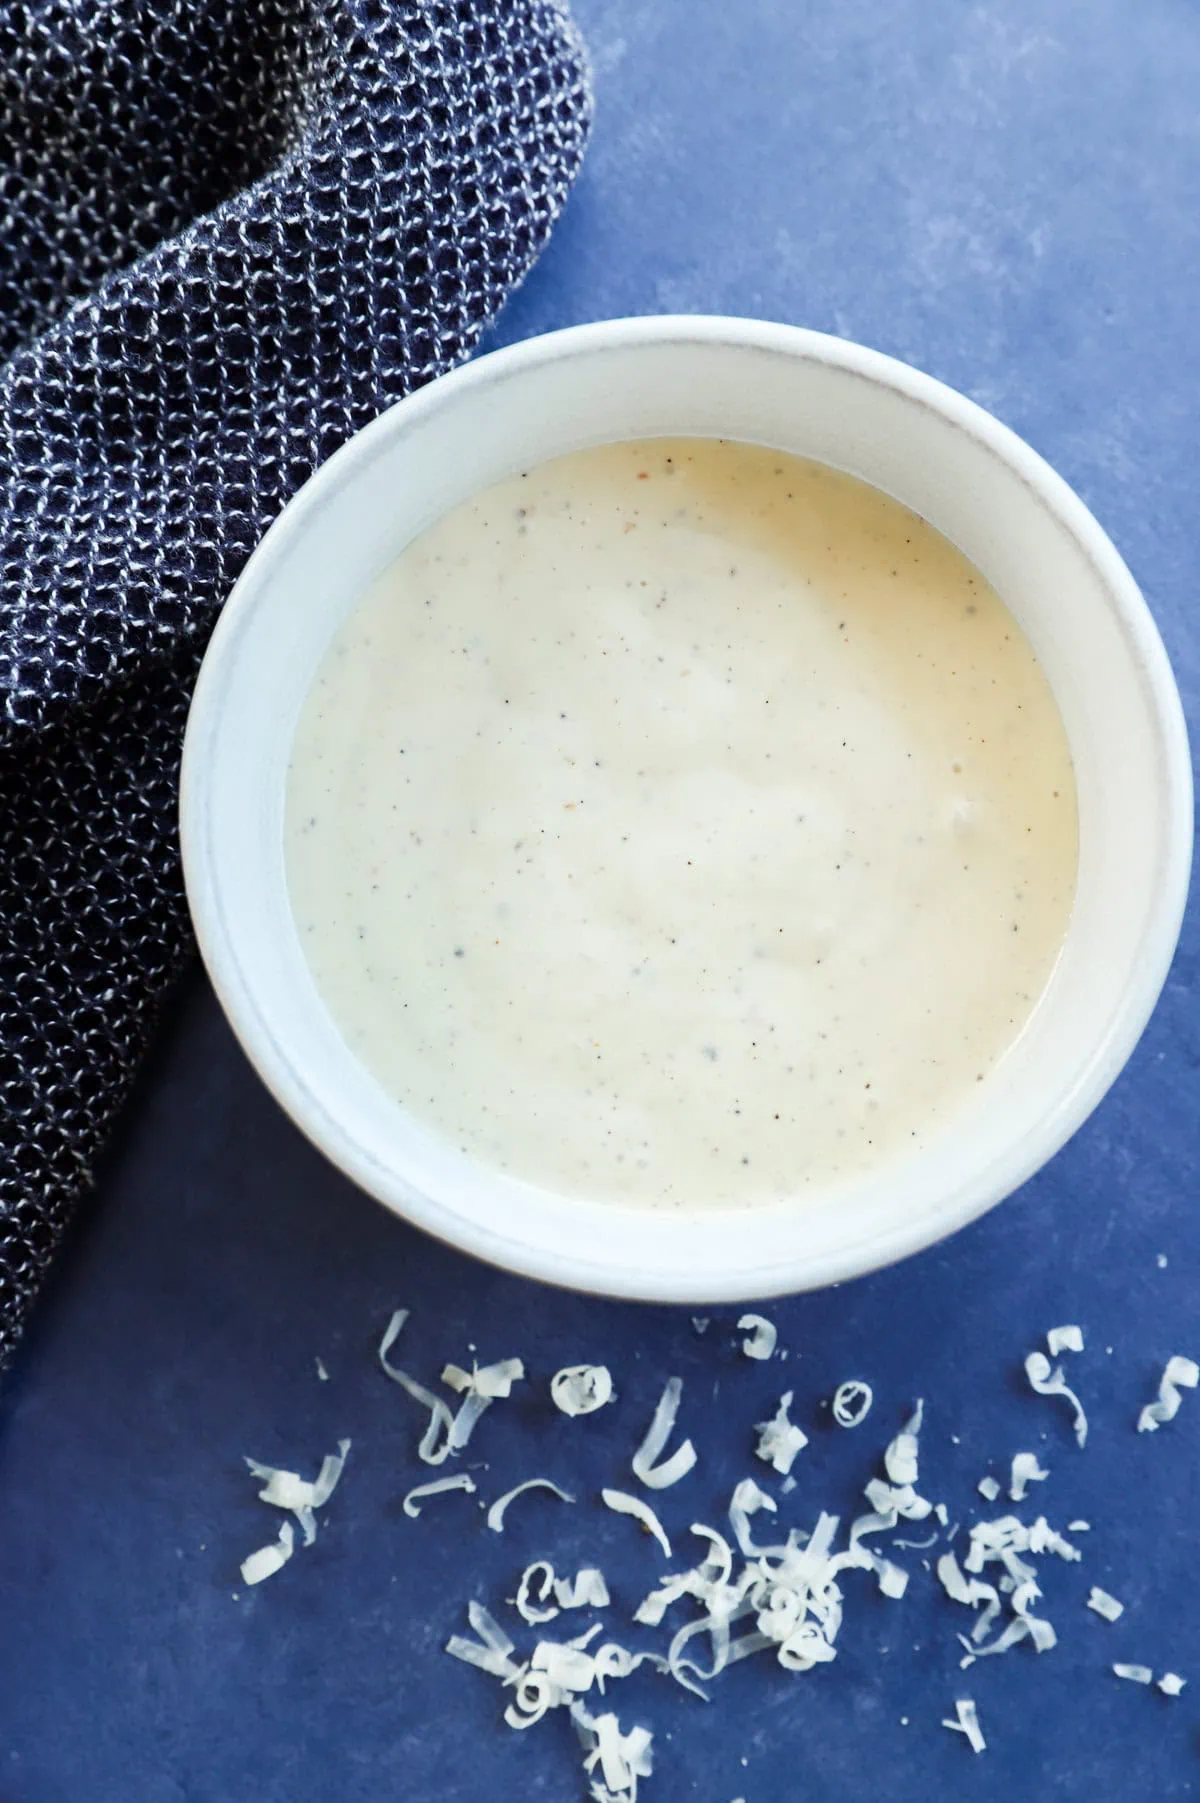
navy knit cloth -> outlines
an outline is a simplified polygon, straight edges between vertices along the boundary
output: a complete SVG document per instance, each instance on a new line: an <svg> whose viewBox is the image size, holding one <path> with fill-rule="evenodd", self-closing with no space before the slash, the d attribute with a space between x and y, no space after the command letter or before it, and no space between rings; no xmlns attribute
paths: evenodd
<svg viewBox="0 0 1200 1803"><path fill-rule="evenodd" d="M176 844L176 772L190 686L218 607L262 530L319 462L384 406L459 361L542 247L581 159L591 109L581 46L562 6L543 0L0 0L0 1366L9 1359L24 1317L145 1049L160 1003L191 949Z"/></svg>

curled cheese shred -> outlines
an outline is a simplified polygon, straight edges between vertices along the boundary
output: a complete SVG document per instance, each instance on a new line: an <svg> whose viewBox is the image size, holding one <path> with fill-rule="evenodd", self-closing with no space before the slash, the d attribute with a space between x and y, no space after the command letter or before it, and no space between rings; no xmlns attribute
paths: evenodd
<svg viewBox="0 0 1200 1803"><path fill-rule="evenodd" d="M1093 1586L1090 1590L1087 1600L1087 1607L1112 1624L1124 1613L1124 1605L1117 1599L1099 1587Z"/></svg>
<svg viewBox="0 0 1200 1803"><path fill-rule="evenodd" d="M789 1414L794 1392L789 1390L782 1397L775 1414L769 1421L756 1424L758 1439L756 1454L763 1461L770 1464L781 1475L788 1475L796 1456L808 1443L808 1438L801 1429L790 1421Z"/></svg>
<svg viewBox="0 0 1200 1803"><path fill-rule="evenodd" d="M1039 1351L1033 1351L1025 1358L1024 1367L1029 1383L1036 1393L1045 1396L1062 1396L1074 1410L1074 1430L1078 1445L1083 1448L1086 1443L1088 1428L1087 1416L1078 1397L1066 1383L1061 1367L1052 1367L1046 1355Z"/></svg>
<svg viewBox="0 0 1200 1803"><path fill-rule="evenodd" d="M757 1313L745 1313L737 1320L738 1330L747 1330L747 1336L742 1343L743 1354L748 1358L761 1361L769 1360L774 1353L777 1341L777 1327L767 1318Z"/></svg>
<svg viewBox="0 0 1200 1803"><path fill-rule="evenodd" d="M594 1658L595 1678L598 1691L603 1695L606 1680L626 1678L643 1663L649 1663L657 1670L664 1673L669 1670L667 1659L662 1655L648 1651L633 1653L616 1643L606 1643L598 1648Z"/></svg>
<svg viewBox="0 0 1200 1803"><path fill-rule="evenodd" d="M1028 1545L1031 1552L1038 1556L1046 1552L1050 1552L1067 1561L1078 1562L1082 1556L1079 1550L1073 1546L1061 1535L1049 1525L1045 1517L1039 1516L1030 1527Z"/></svg>
<svg viewBox="0 0 1200 1803"><path fill-rule="evenodd" d="M404 1370L388 1361L389 1353L410 1315L406 1308L393 1312L378 1350L379 1363L386 1375L429 1411L430 1421L418 1447L418 1456L426 1463L436 1465L465 1448L481 1416L496 1399L509 1397L513 1383L525 1377L523 1362L518 1358L505 1359L485 1367L473 1367L471 1373L450 1362L443 1368L442 1381L464 1399L453 1414L446 1402Z"/></svg>
<svg viewBox="0 0 1200 1803"><path fill-rule="evenodd" d="M911 1485L896 1487L877 1478L869 1481L864 1488L864 1494L877 1514L891 1517L886 1526L894 1527L898 1518L916 1521L925 1520L933 1511L933 1504L929 1500L919 1495Z"/></svg>
<svg viewBox="0 0 1200 1803"><path fill-rule="evenodd" d="M483 1605L472 1599L467 1606L469 1622L477 1638L472 1640L454 1634L447 1643L445 1651L455 1658L508 1682L520 1679L523 1669L512 1657L515 1650L514 1643Z"/></svg>
<svg viewBox="0 0 1200 1803"><path fill-rule="evenodd" d="M674 1485L690 1472L696 1463L696 1453L691 1439L685 1440L670 1457L661 1463L657 1463L675 1424L682 1392L682 1380L672 1376L666 1383L643 1441L633 1456L631 1463L634 1474L649 1489L662 1489Z"/></svg>
<svg viewBox="0 0 1200 1803"><path fill-rule="evenodd" d="M963 1734L976 1754L982 1753L986 1748L986 1742L979 1724L977 1707L973 1699L957 1699L955 1705L956 1714L954 1719L943 1719L941 1725L950 1730Z"/></svg>
<svg viewBox="0 0 1200 1803"><path fill-rule="evenodd" d="M436 1465L444 1462L451 1449L450 1440L453 1431L454 1417L444 1401L400 1368L390 1363L387 1356L408 1319L410 1310L400 1309L393 1313L378 1350L378 1361L386 1375L416 1401L430 1412L429 1424L418 1446L418 1455L423 1462Z"/></svg>
<svg viewBox="0 0 1200 1803"><path fill-rule="evenodd" d="M1162 1425L1173 1420L1180 1407L1182 1388L1194 1389L1200 1381L1200 1367L1189 1358L1177 1355L1169 1359L1160 1382L1157 1400L1144 1406L1139 1416L1137 1427L1139 1433L1156 1431Z"/></svg>
<svg viewBox="0 0 1200 1803"><path fill-rule="evenodd" d="M439 1494L456 1490L475 1494L476 1486L472 1478L466 1473L462 1473L435 1479L410 1489L403 1498L402 1505L404 1513L411 1518L418 1518L421 1512L420 1504L423 1499Z"/></svg>
<svg viewBox="0 0 1200 1803"><path fill-rule="evenodd" d="M554 1580L554 1594L560 1607L566 1609L607 1607L611 1600L607 1584L602 1573L594 1567L580 1568L573 1579L566 1577Z"/></svg>
<svg viewBox="0 0 1200 1803"><path fill-rule="evenodd" d="M504 1719L507 1725L517 1730L523 1730L535 1724L552 1707L557 1706L562 1700L549 1673L524 1667L510 1682L514 1688L514 1701L507 1706L504 1712Z"/></svg>
<svg viewBox="0 0 1200 1803"><path fill-rule="evenodd" d="M919 1400L905 1427L889 1444L884 1455L884 1465L888 1480L894 1486L902 1488L916 1484L918 1477L919 1444L918 1439L923 1420L923 1402Z"/></svg>
<svg viewBox="0 0 1200 1803"><path fill-rule="evenodd" d="M1019 1502L1024 1500L1030 1483L1046 1481L1050 1473L1040 1466L1036 1454L1029 1452L1019 1452L1012 1458L1009 1492L1012 1501Z"/></svg>
<svg viewBox="0 0 1200 1803"><path fill-rule="evenodd" d="M480 1418L495 1400L509 1397L513 1383L525 1377L523 1362L518 1358L509 1358L481 1368L475 1365L469 1373L454 1363L447 1364L442 1370L442 1383L464 1397L452 1420L447 1440L447 1450L452 1453L460 1452L468 1443Z"/></svg>
<svg viewBox="0 0 1200 1803"><path fill-rule="evenodd" d="M636 1803L638 1777L650 1776L652 1769L652 1734L643 1727L635 1727L626 1734L622 1733L617 1716L610 1712L594 1718L580 1701L571 1704L570 1713L584 1751L584 1770L590 1777L599 1767L600 1779L591 1785L591 1796L599 1803Z"/></svg>
<svg viewBox="0 0 1200 1803"><path fill-rule="evenodd" d="M487 1526L493 1531L499 1533L504 1531L504 1515L510 1503L521 1494L535 1488L548 1489L565 1503L574 1503L576 1498L551 1480L541 1477L534 1477L515 1486L493 1502L487 1513Z"/></svg>
<svg viewBox="0 0 1200 1803"><path fill-rule="evenodd" d="M671 1543L657 1516L649 1506L639 1498L612 1488L604 1488L601 1493L602 1499L606 1506L615 1512L629 1515L638 1521L646 1531L655 1538L668 1558L672 1556Z"/></svg>
<svg viewBox="0 0 1200 1803"><path fill-rule="evenodd" d="M340 1478L351 1443L349 1439L339 1441L337 1454L325 1456L315 1480L305 1480L293 1471L273 1467L247 1457L245 1463L253 1476L264 1481L264 1486L258 1493L260 1500L294 1514L302 1530L305 1545L311 1545L316 1538L316 1524L314 1512L329 1500Z"/></svg>
<svg viewBox="0 0 1200 1803"><path fill-rule="evenodd" d="M489 1400L509 1397L513 1383L525 1377L523 1361L519 1358L508 1358L484 1367L474 1366L470 1374L455 1364L449 1363L443 1368L442 1381L458 1393L475 1393Z"/></svg>
<svg viewBox="0 0 1200 1803"><path fill-rule="evenodd" d="M740 1481L735 1487L729 1506L729 1516L735 1540L744 1557L749 1558L757 1556L769 1550L755 1546L750 1534L749 1523L751 1516L763 1510L773 1513L777 1512L777 1505L773 1497L762 1490L751 1477Z"/></svg>
<svg viewBox="0 0 1200 1803"><path fill-rule="evenodd" d="M1062 1352L1081 1353L1084 1349L1084 1340L1082 1330L1077 1324L1070 1324L1049 1329L1047 1335L1047 1348L1051 1358L1058 1357Z"/></svg>
<svg viewBox="0 0 1200 1803"><path fill-rule="evenodd" d="M242 1579L247 1586L254 1586L280 1570L291 1558L294 1548L294 1530L290 1521L286 1521L281 1524L277 1541L261 1548L249 1555L242 1563L240 1568Z"/></svg>
<svg viewBox="0 0 1200 1803"><path fill-rule="evenodd" d="M938 1561L936 1568L937 1576L951 1600L972 1608L985 1607L973 1630L973 1639L980 1640L984 1638L1002 1607L999 1592L993 1585L974 1577L968 1580L961 1570L953 1552L946 1552Z"/></svg>
<svg viewBox="0 0 1200 1803"><path fill-rule="evenodd" d="M562 1413L574 1417L592 1413L604 1406L611 1400L613 1393L612 1377L606 1366L579 1365L560 1369L551 1380L550 1389L553 1402Z"/></svg>
<svg viewBox="0 0 1200 1803"><path fill-rule="evenodd" d="M553 1567L548 1560L539 1560L530 1564L522 1575L514 1602L517 1611L526 1623L532 1625L544 1623L556 1618L560 1611L559 1604L547 1600L553 1593L555 1579ZM531 1592L536 1584L537 1589L536 1600L531 1600Z"/></svg>
<svg viewBox="0 0 1200 1803"><path fill-rule="evenodd" d="M595 1678L594 1657L581 1646L539 1640L536 1646L530 1664L533 1671L544 1671L558 1690L581 1694L589 1690Z"/></svg>
<svg viewBox="0 0 1200 1803"><path fill-rule="evenodd" d="M862 1380L846 1380L837 1387L832 1402L832 1412L835 1422L840 1426L847 1429L856 1427L864 1421L873 1404L873 1392L871 1386Z"/></svg>

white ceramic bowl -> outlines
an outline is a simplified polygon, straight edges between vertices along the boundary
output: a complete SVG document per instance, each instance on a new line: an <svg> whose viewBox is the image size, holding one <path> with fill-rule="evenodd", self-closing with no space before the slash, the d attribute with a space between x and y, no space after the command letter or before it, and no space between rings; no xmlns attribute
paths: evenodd
<svg viewBox="0 0 1200 1803"><path fill-rule="evenodd" d="M931 1244L994 1205L1038 1169L1095 1108L1131 1053L1162 987L1181 923L1191 857L1191 774L1182 709L1160 638L1128 569L1082 502L1025 443L970 401L907 366L848 342L794 328L729 318L659 317L599 323L532 340L471 363L390 409L335 455L289 504L254 554L224 608L197 684L183 756L182 839L188 894L201 949L216 991L249 1058L294 1122L352 1179L410 1221L472 1253L537 1278L620 1296L699 1302L761 1297L840 1281ZM563 1199L474 1165L404 1113L350 1054L314 986L292 921L283 860L284 782L299 708L330 639L375 576L429 523L482 487L553 456L604 441L658 435L717 435L769 444L853 472L925 516L981 569L1027 632L1057 697L1075 762L1080 818L1079 889L1063 954L1032 1024L960 1116L922 1152L823 1201L690 1215Z"/></svg>

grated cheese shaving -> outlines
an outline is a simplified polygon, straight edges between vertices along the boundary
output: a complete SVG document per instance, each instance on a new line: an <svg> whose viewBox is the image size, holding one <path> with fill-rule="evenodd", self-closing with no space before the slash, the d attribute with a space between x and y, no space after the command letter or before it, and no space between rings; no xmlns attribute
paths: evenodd
<svg viewBox="0 0 1200 1803"><path fill-rule="evenodd" d="M1024 1501L1029 1483L1045 1481L1049 1475L1048 1470L1041 1468L1036 1454L1029 1452L1019 1452L1012 1458L1009 1494L1012 1501L1019 1502Z"/></svg>
<svg viewBox="0 0 1200 1803"><path fill-rule="evenodd" d="M872 1478L864 1488L864 1494L871 1505L872 1514L858 1518L851 1526L851 1541L856 1542L865 1535L894 1529L900 1518L915 1521L925 1520L933 1511L933 1504L916 1492L915 1483L918 1473L918 1435L922 1424L923 1404L918 1402L916 1409L903 1430L889 1444L884 1453L884 1465L890 1481Z"/></svg>
<svg viewBox="0 0 1200 1803"><path fill-rule="evenodd" d="M294 1549L294 1530L290 1521L286 1521L281 1524L277 1541L255 1551L242 1562L240 1569L242 1578L247 1586L254 1586L280 1570L291 1557Z"/></svg>
<svg viewBox="0 0 1200 1803"><path fill-rule="evenodd" d="M418 1518L421 1512L419 1500L438 1494L458 1490L474 1494L477 1486L468 1474L462 1473L433 1480L415 1487L406 1494L402 1501L403 1512L411 1518Z"/></svg>
<svg viewBox="0 0 1200 1803"><path fill-rule="evenodd" d="M928 1537L920 1540L914 1540L906 1538L897 1538L891 1544L895 1548L924 1551L935 1545L940 1537L938 1531L934 1530Z"/></svg>
<svg viewBox="0 0 1200 1803"><path fill-rule="evenodd" d="M916 1408L904 1429L891 1441L884 1454L885 1471L891 1484L901 1487L914 1485L918 1476L918 1439L923 1419L923 1402L918 1400Z"/></svg>
<svg viewBox="0 0 1200 1803"><path fill-rule="evenodd" d="M431 1420L418 1446L418 1455L424 1463L441 1464L449 1454L454 1418L445 1402L400 1368L389 1363L387 1355L407 1321L410 1310L400 1309L393 1313L378 1350L378 1360L386 1375L429 1411Z"/></svg>
<svg viewBox="0 0 1200 1803"><path fill-rule="evenodd" d="M338 1454L325 1456L315 1481L304 1480L295 1472L270 1466L247 1457L245 1462L253 1477L265 1480L264 1486L258 1493L260 1500L294 1514L302 1530L305 1545L311 1545L316 1538L316 1524L314 1512L328 1501L339 1481L351 1443L349 1439L339 1440Z"/></svg>
<svg viewBox="0 0 1200 1803"><path fill-rule="evenodd" d="M873 1403L873 1392L870 1385L860 1380L846 1380L837 1387L832 1402L832 1414L838 1425L847 1429L860 1425L869 1412Z"/></svg>
<svg viewBox="0 0 1200 1803"><path fill-rule="evenodd" d="M677 1682L703 1700L708 1701L708 1693L700 1686L719 1675L728 1665L731 1646L730 1623L750 1613L749 1606L734 1609L731 1603L720 1603L714 1595L711 1606L706 1614L681 1627L675 1634L668 1649L667 1669ZM693 1639L705 1635L709 1636L711 1652L710 1666L707 1670L690 1657L684 1658L684 1649ZM759 1636L761 1644L771 1644L767 1638Z"/></svg>
<svg viewBox="0 0 1200 1803"><path fill-rule="evenodd" d="M519 1495L531 1489L538 1488L548 1489L566 1503L574 1503L576 1498L551 1480L541 1477L534 1477L515 1486L493 1502L487 1513L487 1527L498 1533L503 1531L503 1519L509 1504Z"/></svg>
<svg viewBox="0 0 1200 1803"><path fill-rule="evenodd" d="M530 1564L522 1575L514 1602L517 1611L526 1623L532 1625L548 1622L560 1613L558 1602L546 1604L546 1599L552 1594L555 1580L553 1567L548 1560L539 1560ZM530 1592L535 1582L538 1584L537 1601L530 1601Z"/></svg>
<svg viewBox="0 0 1200 1803"><path fill-rule="evenodd" d="M649 1776L652 1770L651 1733L643 1727L634 1727L627 1735L621 1732L617 1716L611 1712L594 1718L581 1702L571 1704L570 1713L584 1750L584 1770L590 1776L599 1767L600 1779L593 1782L589 1793L594 1803L636 1803L638 1777Z"/></svg>
<svg viewBox="0 0 1200 1803"><path fill-rule="evenodd" d="M1168 1671L1158 1680L1157 1686L1164 1695L1174 1698L1178 1696L1185 1687L1186 1681L1176 1673Z"/></svg>
<svg viewBox="0 0 1200 1803"><path fill-rule="evenodd" d="M958 1699L955 1704L956 1712L956 1719L943 1719L941 1725L949 1730L961 1733L966 1737L973 1751L978 1754L985 1750L986 1743L979 1724L976 1703L970 1699Z"/></svg>
<svg viewBox="0 0 1200 1803"><path fill-rule="evenodd" d="M513 1382L524 1379L525 1374L523 1362L520 1358L509 1358L481 1368L474 1364L470 1374L456 1364L449 1363L443 1368L442 1381L457 1393L476 1394L489 1400L508 1398L511 1393Z"/></svg>
<svg viewBox="0 0 1200 1803"><path fill-rule="evenodd" d="M530 1662L533 1671L544 1671L557 1690L583 1694L591 1687L595 1677L594 1657L581 1647L546 1641L538 1641Z"/></svg>
<svg viewBox="0 0 1200 1803"><path fill-rule="evenodd" d="M711 1318L706 1316L693 1316L691 1319L693 1328L697 1335L701 1336L707 1332Z"/></svg>
<svg viewBox="0 0 1200 1803"><path fill-rule="evenodd" d="M795 1393L789 1390L782 1397L775 1415L770 1421L756 1424L756 1431L759 1437L756 1449L757 1456L782 1475L788 1475L799 1451L808 1444L808 1438L801 1429L790 1421L788 1413Z"/></svg>
<svg viewBox="0 0 1200 1803"><path fill-rule="evenodd" d="M981 1603L985 1605L984 1611L976 1623L972 1638L978 1640L985 1636L1002 1607L999 1593L994 1586L975 1577L968 1580L963 1573L954 1554L948 1551L939 1560L936 1567L937 1577L952 1600L975 1609Z"/></svg>
<svg viewBox="0 0 1200 1803"><path fill-rule="evenodd" d="M634 1474L646 1487L657 1490L672 1486L689 1473L696 1463L696 1453L691 1439L685 1440L671 1457L660 1464L656 1464L674 1427L682 1391L682 1379L671 1377L665 1386L646 1434L631 1463Z"/></svg>
<svg viewBox="0 0 1200 1803"><path fill-rule="evenodd" d="M1158 1427L1174 1419L1181 1402L1180 1388L1194 1389L1200 1381L1200 1367L1190 1358L1177 1355L1169 1359L1160 1382L1157 1400L1144 1406L1139 1416L1137 1427L1138 1433L1157 1431Z"/></svg>
<svg viewBox="0 0 1200 1803"><path fill-rule="evenodd" d="M504 1712L504 1719L507 1725L517 1730L523 1730L535 1724L549 1709L560 1705L565 1699L547 1672L534 1672L527 1666L521 1668L514 1678L507 1680L514 1688L514 1701L507 1706Z"/></svg>
<svg viewBox="0 0 1200 1803"><path fill-rule="evenodd" d="M467 1606L469 1622L477 1637L474 1641L454 1634L447 1643L445 1651L460 1660L508 1682L519 1679L524 1669L511 1658L516 1646L483 1605L473 1600Z"/></svg>
<svg viewBox="0 0 1200 1803"><path fill-rule="evenodd" d="M1087 1601L1087 1607L1111 1623L1119 1619L1124 1612L1124 1605L1100 1587L1092 1586Z"/></svg>
<svg viewBox="0 0 1200 1803"><path fill-rule="evenodd" d="M480 1418L495 1400L509 1398L514 1382L522 1380L525 1375L523 1363L519 1358L509 1358L481 1368L474 1365L469 1373L456 1364L448 1363L442 1370L442 1383L464 1398L453 1418L447 1440L448 1452L457 1453L467 1445Z"/></svg>
<svg viewBox="0 0 1200 1803"><path fill-rule="evenodd" d="M646 1531L655 1537L668 1559L672 1556L670 1542L657 1516L649 1506L639 1498L611 1488L606 1488L601 1491L602 1500L614 1512L627 1514L637 1519Z"/></svg>
<svg viewBox="0 0 1200 1803"><path fill-rule="evenodd" d="M977 1483L977 1490L988 1502L994 1502L1001 1494L1001 1486L994 1476L986 1475Z"/></svg>
<svg viewBox="0 0 1200 1803"><path fill-rule="evenodd" d="M1082 1556L1079 1550L1070 1545L1057 1531L1051 1528L1044 1517L1039 1516L1029 1528L1029 1551L1038 1556L1048 1551L1067 1561L1078 1562Z"/></svg>
<svg viewBox="0 0 1200 1803"><path fill-rule="evenodd" d="M598 1690L603 1696L607 1680L627 1677L644 1663L650 1663L658 1672L666 1673L669 1668L665 1657L653 1652L645 1651L634 1654L616 1643L606 1643L599 1648L594 1657L595 1680Z"/></svg>
<svg viewBox="0 0 1200 1803"><path fill-rule="evenodd" d="M1057 1357L1063 1352L1081 1353L1084 1349L1084 1340L1081 1328L1076 1323L1050 1329L1047 1334L1047 1348L1051 1357Z"/></svg>
<svg viewBox="0 0 1200 1803"><path fill-rule="evenodd" d="M881 1594L898 1601L906 1593L909 1577L906 1571L887 1560L881 1560L878 1575L878 1586Z"/></svg>
<svg viewBox="0 0 1200 1803"><path fill-rule="evenodd" d="M745 1557L750 1558L758 1555L766 1550L755 1546L749 1533L749 1518L763 1509L773 1513L778 1509L775 1500L760 1488L751 1477L740 1481L735 1487L729 1507L729 1516L737 1545Z"/></svg>
<svg viewBox="0 0 1200 1803"><path fill-rule="evenodd" d="M1118 1678L1143 1685L1148 1685L1152 1682L1153 1676L1152 1669L1146 1665L1138 1664L1117 1663L1112 1666L1113 1673Z"/></svg>
<svg viewBox="0 0 1200 1803"><path fill-rule="evenodd" d="M608 1606L611 1600L607 1585L602 1573L594 1567L580 1568L573 1579L565 1577L554 1581L554 1593L559 1606L564 1609L591 1607L602 1608Z"/></svg>
<svg viewBox="0 0 1200 1803"><path fill-rule="evenodd" d="M1046 1355L1036 1350L1026 1357L1024 1366L1030 1386L1041 1396L1062 1396L1074 1409L1074 1429L1078 1445L1083 1448L1086 1443L1088 1428L1087 1418L1081 1402L1065 1381L1061 1367L1052 1367Z"/></svg>
<svg viewBox="0 0 1200 1803"><path fill-rule="evenodd" d="M510 1395L513 1382L525 1377L521 1359L509 1358L483 1368L474 1367L470 1373L453 1363L445 1365L441 1380L464 1399L453 1415L445 1401L398 1366L391 1364L387 1356L409 1317L408 1309L394 1311L378 1350L379 1363L386 1375L429 1411L430 1422L418 1446L418 1455L426 1464L442 1464L448 1455L464 1450L480 1418L493 1401Z"/></svg>
<svg viewBox="0 0 1200 1803"><path fill-rule="evenodd" d="M777 1328L768 1318L755 1313L746 1313L737 1320L738 1330L747 1330L747 1336L742 1343L743 1354L748 1358L761 1361L769 1360L774 1352L777 1340Z"/></svg>
<svg viewBox="0 0 1200 1803"><path fill-rule="evenodd" d="M322 1359L318 1356L315 1361L317 1375L319 1380L324 1382L329 1380L329 1374Z"/></svg>
<svg viewBox="0 0 1200 1803"><path fill-rule="evenodd" d="M581 1568L573 1579L568 1577L557 1578L549 1560L539 1560L530 1564L522 1575L516 1596L512 1601L524 1621L531 1625L541 1624L557 1617L561 1610L588 1607L606 1607L611 1599L603 1575L598 1569L589 1567ZM536 1599L530 1599L536 1586Z"/></svg>
<svg viewBox="0 0 1200 1803"><path fill-rule="evenodd" d="M611 1375L606 1366L584 1365L561 1368L551 1380L550 1390L553 1403L564 1414L573 1417L589 1414L606 1405L612 1399L613 1387Z"/></svg>

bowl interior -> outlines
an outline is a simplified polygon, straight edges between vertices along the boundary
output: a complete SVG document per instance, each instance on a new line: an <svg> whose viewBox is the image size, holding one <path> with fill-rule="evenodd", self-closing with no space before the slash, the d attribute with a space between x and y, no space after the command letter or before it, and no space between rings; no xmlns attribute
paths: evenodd
<svg viewBox="0 0 1200 1803"><path fill-rule="evenodd" d="M1159 638L1128 572L1086 509L1034 453L975 406L907 367L834 338L747 322L657 319L580 328L485 358L391 409L335 457L294 500L254 554L226 607L199 680L185 747L182 819L186 880L201 948L218 993L248 1054L285 1109L333 1160L382 1201L464 1248L531 1275L617 1294L679 1300L732 1300L809 1287L857 1273L933 1241L1009 1193L1075 1130L1125 1062L1159 992L1178 933L1190 860L1190 777L1181 710ZM285 778L298 713L328 642L373 579L432 521L480 488L549 457L614 439L704 434L749 440L824 461L876 485L928 519L980 568L1027 632L1059 703L1075 764L1080 820L1079 886L1066 946L1044 998L1018 1042L943 1134L902 1165L798 1206L675 1213L562 1199L475 1166L402 1111L351 1056L315 988L292 923L282 851Z"/></svg>

